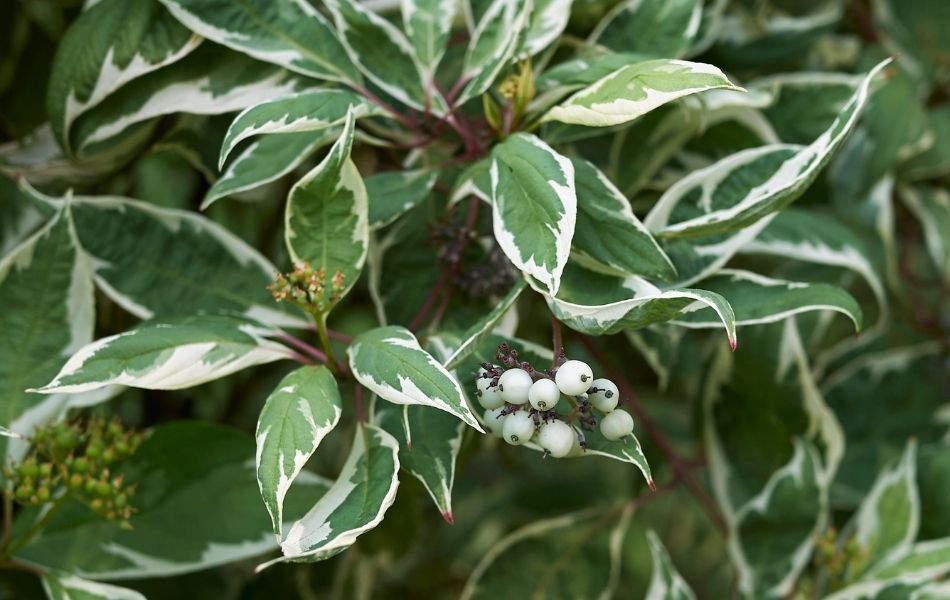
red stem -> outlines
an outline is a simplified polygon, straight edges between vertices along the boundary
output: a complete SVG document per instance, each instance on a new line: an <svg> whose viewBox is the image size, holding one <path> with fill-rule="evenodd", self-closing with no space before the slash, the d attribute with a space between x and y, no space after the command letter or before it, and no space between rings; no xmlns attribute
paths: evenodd
<svg viewBox="0 0 950 600"><path fill-rule="evenodd" d="M354 392L354 396L356 408L356 414L358 422L363 423L365 422L365 411L362 393L363 388L361 384L355 382Z"/></svg>
<svg viewBox="0 0 950 600"><path fill-rule="evenodd" d="M278 339L300 350L310 357L315 358L321 362L326 363L327 359L326 355L321 351L315 347L291 335L284 333L278 337Z"/></svg>

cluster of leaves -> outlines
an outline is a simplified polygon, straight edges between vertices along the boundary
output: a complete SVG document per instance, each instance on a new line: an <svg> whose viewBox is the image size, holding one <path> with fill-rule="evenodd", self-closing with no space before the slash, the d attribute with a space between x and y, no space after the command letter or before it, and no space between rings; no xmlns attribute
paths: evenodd
<svg viewBox="0 0 950 600"><path fill-rule="evenodd" d="M950 598L950 525L946 393L950 248L950 10L943 0L408 0L359 3L355 0L100 0L74 6L43 1L3 6L0 123L10 141L0 146L0 316L5 535L0 568L39 575L48 597L137 598L169 595L160 578L177 576L235 597L345 596L582 597L725 597L768 598ZM498 424L476 414L479 366L494 379L525 365L560 365L562 348L609 376L650 441L606 436L589 422L578 456L613 460L548 460L480 434ZM149 434L130 434L105 419L77 429L75 414L108 411ZM432 527L426 494L452 528ZM19 597L36 580L11 577L7 583Z"/></svg>

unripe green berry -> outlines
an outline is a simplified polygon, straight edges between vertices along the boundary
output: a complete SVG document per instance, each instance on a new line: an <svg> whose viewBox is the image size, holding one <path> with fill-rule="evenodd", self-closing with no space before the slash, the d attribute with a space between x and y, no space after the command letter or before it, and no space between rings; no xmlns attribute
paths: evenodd
<svg viewBox="0 0 950 600"><path fill-rule="evenodd" d="M557 371L555 377L555 382L562 393L569 396L576 396L586 392L589 388L593 379L593 374L590 366L581 361L575 360L569 360L560 366Z"/></svg>
<svg viewBox="0 0 950 600"><path fill-rule="evenodd" d="M45 477L49 477L52 473L52 469L53 467L51 463L45 462L39 465L39 472L41 476Z"/></svg>
<svg viewBox="0 0 950 600"><path fill-rule="evenodd" d="M29 458L22 463L19 468L19 472L21 476L26 477L35 478L40 474L39 467L35 459Z"/></svg>
<svg viewBox="0 0 950 600"><path fill-rule="evenodd" d="M608 379L602 378L593 380L591 388L597 391L591 391L588 395L588 400L596 409L606 413L614 410L618 404L620 396L616 385Z"/></svg>
<svg viewBox="0 0 950 600"><path fill-rule="evenodd" d="M87 459L79 457L74 460L72 466L72 470L78 473L85 473L89 471L89 463Z"/></svg>
<svg viewBox="0 0 950 600"><path fill-rule="evenodd" d="M518 411L506 417L504 422L502 431L505 441L513 445L520 445L529 441L534 434L535 430L535 425L533 420L529 414L525 411Z"/></svg>
<svg viewBox="0 0 950 600"><path fill-rule="evenodd" d="M476 383L477 390L476 395L478 401L483 408L490 409L501 407L505 402L502 396L498 385L490 386L491 379L483 378L477 378Z"/></svg>
<svg viewBox="0 0 950 600"><path fill-rule="evenodd" d="M574 445L576 438L575 433L571 427L562 421L556 420L542 424L538 432L538 444L547 451L552 457L559 458L569 455Z"/></svg>
<svg viewBox="0 0 950 600"><path fill-rule="evenodd" d="M126 441L120 440L114 444L113 448L117 455L121 457L126 456L131 453L131 449Z"/></svg>
<svg viewBox="0 0 950 600"><path fill-rule="evenodd" d="M101 457L104 449L100 441L91 441L87 447L86 452L86 456L93 459L97 459Z"/></svg>
<svg viewBox="0 0 950 600"><path fill-rule="evenodd" d="M102 512L105 507L105 505L102 499L97 498L90 501L90 508L96 512Z"/></svg>
<svg viewBox="0 0 950 600"><path fill-rule="evenodd" d="M77 473L73 473L69 478L67 482L68 487L73 491L79 491L83 486L84 480L83 476Z"/></svg>
<svg viewBox="0 0 950 600"><path fill-rule="evenodd" d="M110 435L116 437L120 436L123 432L123 429L120 423L116 422L117 421L113 421L108 424L107 431Z"/></svg>
<svg viewBox="0 0 950 600"><path fill-rule="evenodd" d="M600 422L600 430L606 439L611 440L618 440L632 433L634 426L634 422L632 416L622 409L617 409L603 416Z"/></svg>
<svg viewBox="0 0 950 600"><path fill-rule="evenodd" d="M51 495L49 488L45 486L40 486L37 490L36 494L38 501L44 503L50 501Z"/></svg>
<svg viewBox="0 0 950 600"><path fill-rule="evenodd" d="M547 379L540 379L533 383L528 392L528 398L531 406L538 410L545 411L553 409L557 404L560 398L560 391L554 381Z"/></svg>
<svg viewBox="0 0 950 600"><path fill-rule="evenodd" d="M77 446L79 441L77 436L69 429L64 429L58 432L55 437L55 443L58 449L66 451L72 450Z"/></svg>
<svg viewBox="0 0 950 600"><path fill-rule="evenodd" d="M119 493L114 499L113 503L116 509L120 509L124 508L128 502L128 498L127 494Z"/></svg>
<svg viewBox="0 0 950 600"><path fill-rule="evenodd" d="M96 493L98 482L94 479L90 477L85 482L84 489L86 493L91 495Z"/></svg>
<svg viewBox="0 0 950 600"><path fill-rule="evenodd" d="M110 464L116 461L116 452L111 448L106 448L103 452L102 459L105 464Z"/></svg>
<svg viewBox="0 0 950 600"><path fill-rule="evenodd" d="M531 376L525 370L518 368L514 368L506 371L500 376L498 384L502 399L511 404L520 405L528 402L528 392L533 383Z"/></svg>
<svg viewBox="0 0 950 600"><path fill-rule="evenodd" d="M97 481L95 488L95 494L103 498L107 497L112 494L113 489L109 482L105 481Z"/></svg>
<svg viewBox="0 0 950 600"><path fill-rule="evenodd" d="M23 502L27 502L34 493L33 487L31 485L23 484L18 486L15 492L15 496L18 501Z"/></svg>

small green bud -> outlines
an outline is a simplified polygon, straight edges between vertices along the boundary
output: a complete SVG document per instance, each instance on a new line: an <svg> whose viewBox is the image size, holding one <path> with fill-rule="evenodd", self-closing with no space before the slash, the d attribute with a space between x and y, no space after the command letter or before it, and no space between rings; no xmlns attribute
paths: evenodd
<svg viewBox="0 0 950 600"><path fill-rule="evenodd" d="M16 499L21 502L27 502L33 494L33 490L32 486L26 484L22 484L16 489L15 494Z"/></svg>
<svg viewBox="0 0 950 600"><path fill-rule="evenodd" d="M26 477L35 478L40 474L39 467L35 459L29 458L22 463L19 468L19 472L21 476Z"/></svg>
<svg viewBox="0 0 950 600"><path fill-rule="evenodd" d="M122 435L123 431L121 424L117 421L113 421L108 424L107 431L112 437L118 437Z"/></svg>
<svg viewBox="0 0 950 600"><path fill-rule="evenodd" d="M128 503L128 495L124 493L120 493L115 496L113 503L117 509L121 509L126 507Z"/></svg>
<svg viewBox="0 0 950 600"><path fill-rule="evenodd" d="M101 458L104 449L101 442L98 438L89 443L86 450L86 456L93 459Z"/></svg>
<svg viewBox="0 0 950 600"><path fill-rule="evenodd" d="M39 465L39 471L40 475L47 478L51 476L53 467L52 463L45 462Z"/></svg>
<svg viewBox="0 0 950 600"><path fill-rule="evenodd" d="M90 508L96 512L101 513L105 506L103 500L97 498L90 501Z"/></svg>
<svg viewBox="0 0 950 600"><path fill-rule="evenodd" d="M87 459L81 457L74 460L72 466L72 470L78 473L87 473L89 470L89 463Z"/></svg>
<svg viewBox="0 0 950 600"><path fill-rule="evenodd" d="M44 503L50 501L51 495L49 488L45 486L40 486L37 490L36 496L39 501Z"/></svg>
<svg viewBox="0 0 950 600"><path fill-rule="evenodd" d="M69 477L67 485L71 490L75 491L79 491L83 486L84 480L83 476L77 473L74 473Z"/></svg>
<svg viewBox="0 0 950 600"><path fill-rule="evenodd" d="M103 498L107 497L113 493L113 489L108 481L97 481L95 488L95 494Z"/></svg>
<svg viewBox="0 0 950 600"><path fill-rule="evenodd" d="M105 464L109 464L114 463L117 457L116 452L112 448L106 448L103 452L102 459Z"/></svg>
<svg viewBox="0 0 950 600"><path fill-rule="evenodd" d="M94 478L89 477L85 482L84 489L87 494L95 494L96 492L98 482Z"/></svg>

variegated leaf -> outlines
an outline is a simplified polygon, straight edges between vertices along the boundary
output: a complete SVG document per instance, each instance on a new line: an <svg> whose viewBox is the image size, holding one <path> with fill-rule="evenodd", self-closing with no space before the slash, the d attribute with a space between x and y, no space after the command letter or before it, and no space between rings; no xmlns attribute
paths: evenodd
<svg viewBox="0 0 950 600"><path fill-rule="evenodd" d="M495 80L504 67L512 60L519 47L533 4L530 0L493 0L485 12L470 38L464 61L461 78L468 82L458 98L458 105L485 92Z"/></svg>
<svg viewBox="0 0 950 600"><path fill-rule="evenodd" d="M527 275L538 280L550 294L556 294L560 285L561 275L566 265L575 228L577 212L577 198L572 163L538 138L530 134L519 133L511 136L503 143L495 147L489 172L493 205L493 231L498 244L512 263Z"/></svg>
<svg viewBox="0 0 950 600"><path fill-rule="evenodd" d="M369 226L372 231L387 226L426 199L435 184L439 174L437 170L418 169L418 170L387 171L374 174L364 179L367 192L369 209Z"/></svg>
<svg viewBox="0 0 950 600"><path fill-rule="evenodd" d="M653 565L650 584L644 600L695 600L696 596L688 584L676 570L668 553L656 533L650 530L647 534Z"/></svg>
<svg viewBox="0 0 950 600"><path fill-rule="evenodd" d="M923 179L936 178L950 174L950 105L941 104L928 111L927 116L933 136L933 143L930 148L906 161L900 169L902 179L915 181Z"/></svg>
<svg viewBox="0 0 950 600"><path fill-rule="evenodd" d="M519 58L529 57L537 54L552 44L562 34L568 23L571 12L573 0L534 0L531 14L520 50L518 54Z"/></svg>
<svg viewBox="0 0 950 600"><path fill-rule="evenodd" d="M599 266L626 274L671 280L676 272L671 262L645 227L634 214L627 199L599 169L591 163L582 159L572 159L577 195L578 214L573 243L574 252Z"/></svg>
<svg viewBox="0 0 950 600"><path fill-rule="evenodd" d="M67 573L51 571L44 573L41 577L42 584L48 600L145 600L145 596L134 590L84 579Z"/></svg>
<svg viewBox="0 0 950 600"><path fill-rule="evenodd" d="M400 326L389 326L374 329L357 336L348 350L349 363L354 376L360 383L389 402L408 405L417 404L436 408L454 415L480 432L484 432L467 405L459 384L438 360L423 350L411 332Z"/></svg>
<svg viewBox="0 0 950 600"><path fill-rule="evenodd" d="M590 85L620 69L636 64L645 60L644 56L632 54L607 52L564 61L547 69L537 78L536 87L543 92L553 92L562 94Z"/></svg>
<svg viewBox="0 0 950 600"><path fill-rule="evenodd" d="M608 13L593 31L588 41L598 44L616 52L630 52L658 58L678 58L684 55L698 34L701 21L703 4L702 0L624 0Z"/></svg>
<svg viewBox="0 0 950 600"><path fill-rule="evenodd" d="M915 187L901 187L899 191L900 197L903 202L917 218L924 235L926 248L936 268L946 281L950 281L950 193L945 188L935 187L913 186Z"/></svg>
<svg viewBox="0 0 950 600"><path fill-rule="evenodd" d="M238 143L253 136L265 134L277 134L308 131L318 131L343 124L348 113L352 112L356 119L376 114L382 110L370 103L361 96L347 90L326 88L306 91L279 97L247 108L234 119L222 143L219 161L219 169L223 166L226 160Z"/></svg>
<svg viewBox="0 0 950 600"><path fill-rule="evenodd" d="M369 231L367 193L361 177L350 157L355 128L355 115L348 111L342 132L324 160L294 185L289 194L285 216L285 238L288 250L295 263L309 263L315 268L324 270L329 278L342 273L343 285L339 295L345 295L355 284L360 274L367 255Z"/></svg>
<svg viewBox="0 0 950 600"><path fill-rule="evenodd" d="M462 340L458 347L442 362L447 369L453 369L459 365L461 361L468 357L492 332L496 326L514 304L526 286L525 280L518 280L504 297L496 303L490 312L476 322L462 334Z"/></svg>
<svg viewBox="0 0 950 600"><path fill-rule="evenodd" d="M92 391L110 385L123 385L147 389L182 389L223 377L247 367L294 357L292 350L269 339L278 336L279 332L244 319L220 315L205 315L147 321L134 329L98 340L83 347L73 354L54 378L44 386L34 391L42 393L76 393Z"/></svg>
<svg viewBox="0 0 950 600"><path fill-rule="evenodd" d="M325 4L332 14L342 42L352 61L366 77L392 97L417 110L425 110L433 106L438 112L445 108L441 95L427 82L416 59L413 46L396 26L371 10L352 0L325 0Z"/></svg>
<svg viewBox="0 0 950 600"><path fill-rule="evenodd" d="M374 425L360 424L356 430L350 453L336 482L308 513L290 527L285 538L281 542L283 557L259 567L286 560L303 561L319 561L339 553L354 543L358 536L376 527L394 501L398 484L398 443L390 434Z"/></svg>
<svg viewBox="0 0 950 600"><path fill-rule="evenodd" d="M324 437L338 424L342 411L342 403L335 379L325 366L302 366L285 376L266 400L259 417L255 436L257 446L256 459L258 484L278 539L282 537L283 511L284 499L291 486Z"/></svg>
<svg viewBox="0 0 950 600"><path fill-rule="evenodd" d="M950 572L950 538L945 537L915 543L902 552L881 561L864 576L869 579L886 580L904 576L928 578L938 578Z"/></svg>
<svg viewBox="0 0 950 600"><path fill-rule="evenodd" d="M696 93L713 89L741 89L736 86L717 68L711 65L670 59L660 59L637 63L620 68L571 96L566 100L551 109L542 117L542 121L559 121L565 123L592 126L605 126L616 125L633 120L671 101Z"/></svg>
<svg viewBox="0 0 950 600"><path fill-rule="evenodd" d="M307 131L277 135L264 136L253 141L230 162L222 174L209 189L202 202L200 209L204 210L220 199L258 188L276 180L294 170L321 148L334 142L340 135L342 127L332 127L324 131L314 133Z"/></svg>
<svg viewBox="0 0 950 600"><path fill-rule="evenodd" d="M263 61L273 63L304 75L333 81L356 82L361 80L359 73L350 61L335 34L322 15L305 0L250 0L239 2L209 2L205 0L159 0L185 26L208 39Z"/></svg>
<svg viewBox="0 0 950 600"><path fill-rule="evenodd" d="M453 22L459 3L455 0L401 0L402 21L406 34L414 49L416 59L426 77L426 84L430 82L445 52Z"/></svg>
<svg viewBox="0 0 950 600"><path fill-rule="evenodd" d="M155 0L102 0L80 14L60 41L52 69L47 97L47 109L54 134L67 153L71 153L70 130L74 121L82 114L98 104L125 84L138 77L179 60L197 47L202 39L182 26Z"/></svg>
<svg viewBox="0 0 950 600"><path fill-rule="evenodd" d="M481 159L464 170L457 178L449 197L451 203L459 202L469 196L474 196L491 205L491 184L490 173L491 159Z"/></svg>
<svg viewBox="0 0 950 600"><path fill-rule="evenodd" d="M781 280L742 270L722 269L714 275L703 280L700 285L706 290L722 295L734 309L737 326L742 326L776 322L797 314L814 311L834 311L845 315L853 322L856 330L861 328L863 317L861 309L856 300L842 288L824 283L809 283ZM688 327L707 328L720 326L719 320L709 311L701 311L683 315L675 320L676 324Z"/></svg>
<svg viewBox="0 0 950 600"><path fill-rule="evenodd" d="M870 85L875 76L890 60L879 64L867 74L842 111L828 129L808 146L773 145L743 151L728 157L705 169L695 171L670 188L657 203L645 220L646 225L660 236L669 237L716 235L742 229L787 206L805 191L854 127L867 100Z"/></svg>

